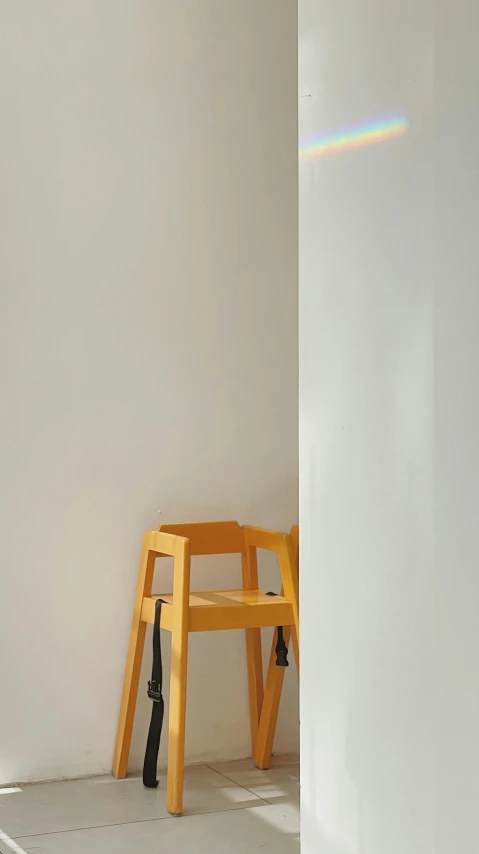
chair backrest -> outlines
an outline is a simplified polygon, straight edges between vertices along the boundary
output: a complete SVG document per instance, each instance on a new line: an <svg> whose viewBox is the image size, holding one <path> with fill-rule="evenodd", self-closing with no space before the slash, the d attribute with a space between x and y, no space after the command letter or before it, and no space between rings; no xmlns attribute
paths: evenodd
<svg viewBox="0 0 479 854"><path fill-rule="evenodd" d="M244 531L237 521L222 521L218 522L206 522L169 524L161 525L159 531L187 538L190 542L190 556L225 554L237 554L244 553L246 549Z"/></svg>
<svg viewBox="0 0 479 854"><path fill-rule="evenodd" d="M291 528L291 535L294 555L297 565L299 561L299 527L300 526L296 525Z"/></svg>

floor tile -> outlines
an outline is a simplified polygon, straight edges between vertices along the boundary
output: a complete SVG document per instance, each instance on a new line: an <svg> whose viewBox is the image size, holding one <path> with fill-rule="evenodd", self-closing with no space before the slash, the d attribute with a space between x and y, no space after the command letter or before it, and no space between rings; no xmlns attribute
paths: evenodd
<svg viewBox="0 0 479 854"><path fill-rule="evenodd" d="M299 771L299 762L292 757L287 759L281 758L272 760L271 768L265 771L255 768L250 760L239 761L215 764L211 766L214 770L263 799L271 803L294 803L299 801L300 794Z"/></svg>
<svg viewBox="0 0 479 854"><path fill-rule="evenodd" d="M0 854L22 854L22 850L19 845L0 830Z"/></svg>
<svg viewBox="0 0 479 854"><path fill-rule="evenodd" d="M297 805L281 805L264 805L257 808L144 822L19 839L17 843L25 854L137 854L141 852L176 851L182 854L246 854L253 851L259 851L263 854L299 854L299 811Z"/></svg>
<svg viewBox="0 0 479 854"><path fill-rule="evenodd" d="M166 805L165 778L164 772L161 776L158 790L145 789L140 778L129 778L121 782L108 777L40 784L24 787L20 792L0 798L0 828L11 837L21 837L84 828L156 819L167 817ZM262 800L206 766L195 766L185 769L185 795L184 802L185 814L237 809L260 805Z"/></svg>

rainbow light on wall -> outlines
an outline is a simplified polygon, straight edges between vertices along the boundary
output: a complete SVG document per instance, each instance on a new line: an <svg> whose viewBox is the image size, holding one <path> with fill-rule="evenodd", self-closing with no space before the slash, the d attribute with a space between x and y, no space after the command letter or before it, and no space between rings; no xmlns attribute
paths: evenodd
<svg viewBox="0 0 479 854"><path fill-rule="evenodd" d="M322 137L307 145L299 146L299 160L314 158L384 142L388 140L404 136L408 130L408 123L406 117L397 116L380 120L329 136Z"/></svg>

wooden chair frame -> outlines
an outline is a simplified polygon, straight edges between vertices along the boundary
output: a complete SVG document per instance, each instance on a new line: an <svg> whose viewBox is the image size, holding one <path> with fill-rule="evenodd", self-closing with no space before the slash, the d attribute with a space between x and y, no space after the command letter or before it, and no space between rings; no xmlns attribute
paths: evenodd
<svg viewBox="0 0 479 854"><path fill-rule="evenodd" d="M206 631L244 628L246 637L250 724L252 748L254 754L263 702L263 674L261 650L261 627L282 625L294 627L296 637L299 627L298 581L291 535L249 526L241 526L236 522L212 522L160 526L160 530L147 532L144 536L123 689L112 772L116 778L125 778L127 771L147 623L154 623L155 605L157 597L165 601L161 614L161 627L172 633L171 652L167 786L167 807L170 814L181 815L183 808L183 796L188 636L191 631ZM241 554L243 589L234 591L210 591L190 594L190 573L191 557L198 555ZM279 560L283 589L281 597L269 597L258 588L257 549L266 549L276 553ZM156 558L164 556L174 557L173 594L151 595Z"/></svg>

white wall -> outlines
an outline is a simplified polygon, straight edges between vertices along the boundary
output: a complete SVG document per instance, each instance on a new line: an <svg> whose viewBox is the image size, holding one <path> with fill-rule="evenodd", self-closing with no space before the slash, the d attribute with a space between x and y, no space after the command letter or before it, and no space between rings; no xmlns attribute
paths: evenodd
<svg viewBox="0 0 479 854"><path fill-rule="evenodd" d="M303 162L300 167L300 478L302 637L301 726L302 740L302 849L305 854L471 854L478 850L479 684L477 661L479 645L478 507L479 503L479 339L476 331L479 306L479 207L477 150L479 62L476 47L479 11L476 4L444 2L434 9L425 2L300 0L300 95L312 95L299 101L301 140L400 111L409 117L409 135L379 145Z"/></svg>
<svg viewBox="0 0 479 854"><path fill-rule="evenodd" d="M285 528L296 520L297 480L297 246L296 10L289 0L44 0L40 3L0 1L1 193L0 381L2 390L1 468L0 665L0 782L97 773L110 768L142 532L165 521L229 518ZM192 641L187 752L190 761L249 755L249 745L243 637L233 634L198 636ZM294 750L296 738L295 678L291 672L276 750ZM203 562L193 577L196 588L239 583L239 568ZM134 769L141 764L150 704L141 697L132 760ZM170 587L167 572L157 586ZM280 583L272 570L266 584Z"/></svg>

